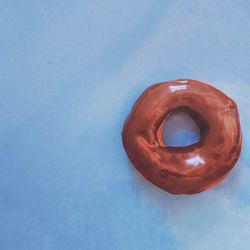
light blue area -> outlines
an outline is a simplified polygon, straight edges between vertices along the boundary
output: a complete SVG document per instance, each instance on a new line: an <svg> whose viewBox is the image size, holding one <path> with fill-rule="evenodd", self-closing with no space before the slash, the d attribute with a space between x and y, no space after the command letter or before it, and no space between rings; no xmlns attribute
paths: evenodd
<svg viewBox="0 0 250 250"><path fill-rule="evenodd" d="M173 112L169 114L166 120L166 117L163 123L162 139L164 144L168 146L185 146L193 144L199 141L201 136L200 130L198 126L195 121L194 121L190 115L183 111L175 112Z"/></svg>
<svg viewBox="0 0 250 250"><path fill-rule="evenodd" d="M92 1L76 0L34 1L1 0L0 5L0 202L0 249L7 250L129 250L199 250L250 249L250 159L249 154L250 128L250 1L172 1L160 0ZM122 146L120 134L123 122L136 98L147 87L153 83L178 78L193 78L210 82L236 100L240 111L244 142L240 161L226 180L216 188L195 196L173 196L155 187L141 177L128 162Z"/></svg>

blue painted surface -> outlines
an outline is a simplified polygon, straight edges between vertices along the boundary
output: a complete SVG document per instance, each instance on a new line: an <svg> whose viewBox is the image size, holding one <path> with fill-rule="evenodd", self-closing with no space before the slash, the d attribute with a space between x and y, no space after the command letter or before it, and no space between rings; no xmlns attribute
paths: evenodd
<svg viewBox="0 0 250 250"><path fill-rule="evenodd" d="M164 144L168 146L186 146L191 145L199 141L201 132L199 127L189 114L183 111L178 111L178 110L174 112L171 112L163 122L162 139Z"/></svg>
<svg viewBox="0 0 250 250"><path fill-rule="evenodd" d="M0 197L0 249L9 250L64 250L113 250L168 249L173 250L250 249L250 159L249 155L250 97L250 1L176 1L154 0L99 1L67 0L43 1L29 0L23 1L0 1ZM143 179L129 164L121 144L120 133L124 119L141 91L153 83L177 78L193 78L212 83L236 100L240 111L244 142L241 158L237 166L223 183L214 189L195 196L173 196L155 187Z"/></svg>

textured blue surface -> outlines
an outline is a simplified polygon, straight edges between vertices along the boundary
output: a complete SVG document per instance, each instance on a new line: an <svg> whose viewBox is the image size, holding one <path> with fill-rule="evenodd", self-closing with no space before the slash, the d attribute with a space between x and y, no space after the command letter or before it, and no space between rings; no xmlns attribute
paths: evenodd
<svg viewBox="0 0 250 250"><path fill-rule="evenodd" d="M250 243L250 131L250 1L168 1L164 0L88 1L50 0L0 1L0 205L0 249L7 250L141 250L193 250L250 249ZM236 100L240 111L244 142L240 161L227 179L216 188L195 196L173 196L155 187L143 179L129 164L121 144L120 133L124 119L141 91L153 83L178 78L192 78L210 82Z"/></svg>

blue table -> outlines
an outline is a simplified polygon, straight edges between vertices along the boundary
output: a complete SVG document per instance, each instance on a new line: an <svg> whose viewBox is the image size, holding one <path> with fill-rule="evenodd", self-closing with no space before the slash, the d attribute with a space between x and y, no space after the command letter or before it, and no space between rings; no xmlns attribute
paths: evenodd
<svg viewBox="0 0 250 250"><path fill-rule="evenodd" d="M0 1L0 205L0 249L7 250L189 250L244 250L250 248L250 89L250 1L169 1L161 0L117 1L113 0L103 1L64 0L24 1ZM192 78L209 82L226 93L236 101L240 112L243 135L243 148L239 162L226 180L214 189L194 196L174 196L157 188L142 178L129 163L123 149L120 135L123 122L135 100L144 89L154 83L178 78Z"/></svg>

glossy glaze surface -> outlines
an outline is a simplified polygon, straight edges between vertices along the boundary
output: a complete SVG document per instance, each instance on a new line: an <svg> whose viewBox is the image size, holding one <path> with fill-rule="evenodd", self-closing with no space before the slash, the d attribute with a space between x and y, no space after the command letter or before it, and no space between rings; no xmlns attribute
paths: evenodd
<svg viewBox="0 0 250 250"><path fill-rule="evenodd" d="M239 118L237 107L234 101L217 89L207 84L194 80L177 80L153 85L144 91L134 105L129 115L124 124L122 135L123 144L129 159L145 178L161 188L171 193L178 194L193 194L201 192L221 182L228 172L232 169L239 157L241 148L241 134ZM162 133L163 121L168 115L172 111L180 109L188 113L196 122L200 128L201 132L201 140L194 144L184 147L173 147L165 146L162 139Z"/></svg>

